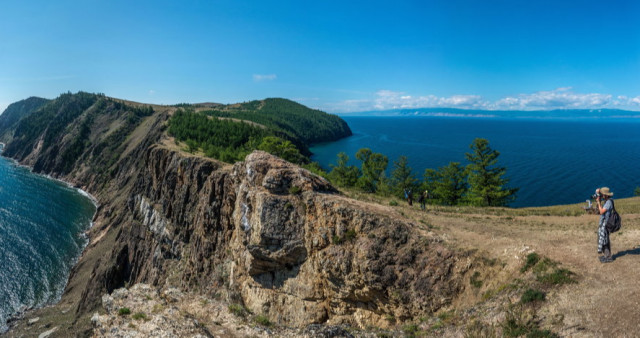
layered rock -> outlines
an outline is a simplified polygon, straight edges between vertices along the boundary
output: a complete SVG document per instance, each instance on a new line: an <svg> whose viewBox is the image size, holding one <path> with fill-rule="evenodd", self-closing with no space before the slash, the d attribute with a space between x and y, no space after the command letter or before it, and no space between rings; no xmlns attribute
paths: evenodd
<svg viewBox="0 0 640 338"><path fill-rule="evenodd" d="M96 115L89 138L100 134L100 140L89 145L74 163L64 163L69 172L56 172L57 166L37 166L36 170L71 182L96 196L100 203L90 234L91 242L74 268L59 306L74 315L66 326L61 326L60 334L91 329L90 316L102 307L102 296L120 288L146 283L160 289L174 288L211 297L224 297L227 301L243 304L254 313L265 315L278 324L301 327L316 323L385 327L394 321L426 316L446 305L458 294L462 286L456 255L432 233L419 234L416 225L405 220L391 208L358 202L342 196L325 180L303 169L263 152L253 152L245 160L232 166L202 157L185 154L167 142L164 130L170 111L157 108L156 113L131 126L131 134L115 147L109 147L109 126L118 126L125 114ZM14 156L24 164L59 163L55 151L40 152L36 146ZM44 322L51 311L44 309L38 313ZM77 121L86 121L85 114L80 114Z"/></svg>
<svg viewBox="0 0 640 338"><path fill-rule="evenodd" d="M227 290L230 298L243 302L253 312L267 315L278 323L300 327L313 323L350 323L360 325L385 326L386 318L406 319L428 314L447 304L458 292L461 282L454 272L456 259L453 253L439 243L437 237L421 237L413 233L414 225L394 218L391 209L363 204L340 196L327 181L285 161L263 152L255 152L231 168L206 159L191 157L160 147L151 147L146 155L145 166L138 177L127 203L127 211L132 217L119 233L111 254L114 264L94 279L110 281L107 290L142 282L212 293Z"/></svg>

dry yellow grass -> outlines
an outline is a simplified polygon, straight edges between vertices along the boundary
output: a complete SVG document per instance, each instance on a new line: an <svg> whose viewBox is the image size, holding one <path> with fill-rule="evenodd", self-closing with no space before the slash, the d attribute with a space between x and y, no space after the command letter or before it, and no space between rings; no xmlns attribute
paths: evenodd
<svg viewBox="0 0 640 338"><path fill-rule="evenodd" d="M555 261L576 274L577 283L553 289L537 310L537 317L541 328L548 329L562 336L599 337L610 337L637 336L640 331L640 289L637 284L640 273L640 197L616 199L616 208L623 218L622 230L611 235L612 249L615 260L612 264L599 263L597 251L597 223L600 216L586 214L580 204L518 209L429 206L426 212L421 211L418 204L409 207L406 202L397 200L396 212L418 224L417 231L432 231L439 235L451 246L461 251L474 253L475 259L495 260L501 263L494 267L479 265L477 277L483 280L482 286L477 288L469 286L458 299L453 301L451 311L462 312L474 307L479 314L475 319L491 322L497 327L505 318L498 313L507 308L509 300L502 300L507 304L493 304L494 312L487 310L477 311L477 308L493 294L522 277L520 270L528 253L534 252ZM348 191L346 195L360 200L387 205L394 199ZM453 327L448 330L433 332L427 335L449 335L456 336L464 333L464 329ZM468 321L458 325L469 325Z"/></svg>

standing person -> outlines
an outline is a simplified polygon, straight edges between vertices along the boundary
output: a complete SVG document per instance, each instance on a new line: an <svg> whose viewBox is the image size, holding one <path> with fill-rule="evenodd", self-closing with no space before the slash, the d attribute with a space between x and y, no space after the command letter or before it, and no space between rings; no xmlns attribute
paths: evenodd
<svg viewBox="0 0 640 338"><path fill-rule="evenodd" d="M598 253L604 253L600 258L601 263L609 263L613 261L613 258L611 254L611 249L609 232L606 227L606 224L611 214L611 210L613 209L613 202L611 198L613 194L607 186L596 190L596 198L597 208L600 214L598 233ZM604 199L604 204L601 203L601 199Z"/></svg>
<svg viewBox="0 0 640 338"><path fill-rule="evenodd" d="M421 210L424 211L426 210L426 203L427 195L427 191L426 191L422 193L421 193L418 198L418 202L420 203Z"/></svg>
<svg viewBox="0 0 640 338"><path fill-rule="evenodd" d="M409 189L407 194L408 198L407 196L409 206L412 206L413 198L412 191L413 190Z"/></svg>

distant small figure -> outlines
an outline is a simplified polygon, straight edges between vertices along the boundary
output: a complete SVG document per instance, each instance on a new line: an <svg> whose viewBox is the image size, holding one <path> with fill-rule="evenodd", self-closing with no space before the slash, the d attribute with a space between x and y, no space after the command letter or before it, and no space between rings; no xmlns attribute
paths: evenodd
<svg viewBox="0 0 640 338"><path fill-rule="evenodd" d="M418 202L420 203L421 210L424 211L426 210L426 202L428 195L428 191L425 190L424 192L420 194L418 198Z"/></svg>
<svg viewBox="0 0 640 338"><path fill-rule="evenodd" d="M405 189L404 192L405 198L410 206L412 206L413 198L412 194L412 190L410 189Z"/></svg>

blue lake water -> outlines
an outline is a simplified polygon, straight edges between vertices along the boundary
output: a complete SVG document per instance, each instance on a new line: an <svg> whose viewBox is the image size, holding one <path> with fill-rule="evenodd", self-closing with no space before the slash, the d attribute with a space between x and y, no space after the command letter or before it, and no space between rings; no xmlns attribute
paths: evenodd
<svg viewBox="0 0 640 338"><path fill-rule="evenodd" d="M366 147L388 156L392 168L392 162L402 155L407 155L411 166L421 179L425 168L438 168L452 162L467 163L464 154L470 151L469 146L476 137L488 139L492 148L500 152L498 164L507 168L506 177L510 178L510 186L520 188L512 207L539 206L584 202L599 186L609 186L618 198L632 196L634 188L640 186L640 121L632 119L578 119L570 120L552 119L548 120L534 119L425 117L343 117L355 135L335 142L317 145L310 149L314 154L312 159L328 169L330 163L336 164L336 157L339 152L345 152L351 159L352 164L361 165L354 157L358 149Z"/></svg>
<svg viewBox="0 0 640 338"><path fill-rule="evenodd" d="M67 282L71 267L77 260L87 241L82 232L90 226L95 209L93 202L86 196L60 182L35 174L5 158L0 156L0 333L6 330L6 318L24 308L42 306L58 301Z"/></svg>

